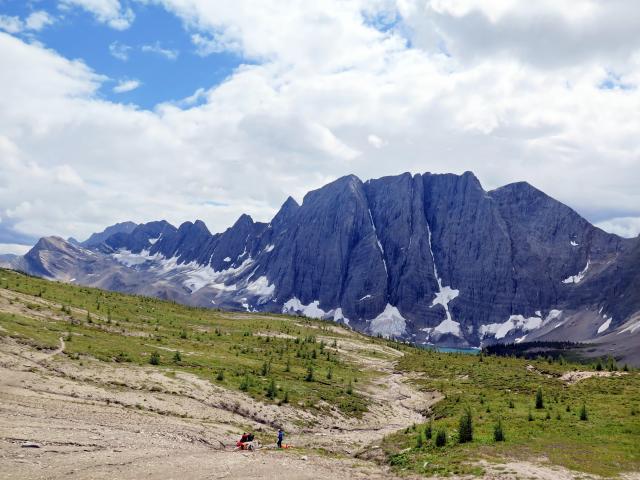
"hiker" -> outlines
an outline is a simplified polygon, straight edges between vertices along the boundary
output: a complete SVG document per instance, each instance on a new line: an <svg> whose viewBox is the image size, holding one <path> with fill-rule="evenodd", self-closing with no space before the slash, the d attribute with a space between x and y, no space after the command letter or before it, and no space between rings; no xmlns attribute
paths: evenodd
<svg viewBox="0 0 640 480"><path fill-rule="evenodd" d="M277 446L278 448L282 448L282 443L284 436L284 432L281 427L278 431L278 435Z"/></svg>
<svg viewBox="0 0 640 480"><path fill-rule="evenodd" d="M253 436L253 435L246 432L245 431L236 445L236 446L242 450L246 449L246 444L252 440Z"/></svg>

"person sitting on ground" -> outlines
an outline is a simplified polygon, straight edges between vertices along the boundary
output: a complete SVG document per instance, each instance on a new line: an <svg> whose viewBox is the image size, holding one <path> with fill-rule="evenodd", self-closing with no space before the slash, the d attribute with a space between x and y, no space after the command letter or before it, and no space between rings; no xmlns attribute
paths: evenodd
<svg viewBox="0 0 640 480"><path fill-rule="evenodd" d="M247 442L253 442L254 440L254 434L251 432L250 432L247 437Z"/></svg>
<svg viewBox="0 0 640 480"><path fill-rule="evenodd" d="M236 445L237 447L241 449L245 449L246 447L246 443L250 442L249 437L251 435L245 432L238 441Z"/></svg>
<svg viewBox="0 0 640 480"><path fill-rule="evenodd" d="M282 448L282 443L284 436L284 432L282 428L281 427L278 431L278 435L277 446L278 448Z"/></svg>

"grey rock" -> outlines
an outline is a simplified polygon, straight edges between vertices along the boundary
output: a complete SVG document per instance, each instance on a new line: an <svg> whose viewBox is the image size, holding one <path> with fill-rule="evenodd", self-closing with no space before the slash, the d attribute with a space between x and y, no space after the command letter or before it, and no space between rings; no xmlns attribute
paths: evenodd
<svg viewBox="0 0 640 480"><path fill-rule="evenodd" d="M468 346L527 339L556 339L611 343L614 333L628 327L640 310L640 239L624 239L594 227L574 211L523 181L486 192L471 171L463 174L403 174L364 182L350 174L306 195L300 206L290 197L268 225L243 215L223 233L212 234L202 221L186 222L177 229L164 220L102 233L90 247L75 245L55 237L44 238L25 256L11 261L13 266L32 274L125 292L151 295L193 305L241 310L298 313L342 321L363 332L390 334L419 344L428 343L450 346ZM601 327L607 318L612 319L605 332Z"/></svg>

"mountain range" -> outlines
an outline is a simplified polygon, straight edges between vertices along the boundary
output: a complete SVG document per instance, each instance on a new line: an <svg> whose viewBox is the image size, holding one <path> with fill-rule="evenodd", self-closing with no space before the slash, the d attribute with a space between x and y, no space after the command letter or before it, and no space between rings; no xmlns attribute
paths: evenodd
<svg viewBox="0 0 640 480"><path fill-rule="evenodd" d="M123 292L154 296L191 305L234 310L287 313L334 320L366 333L399 338L419 344L462 347L476 347L497 342L564 341L589 342L592 355L613 353L620 359L640 362L640 238L628 239L598 229L570 208L523 181L486 192L471 171L463 174L405 174L366 181L350 174L306 195L301 205L289 197L269 224L256 221L244 214L225 232L212 234L202 221L186 222L177 228L164 220L137 225L131 222L114 225L82 242L54 237L43 237L25 256L0 260L4 266L42 277Z"/></svg>

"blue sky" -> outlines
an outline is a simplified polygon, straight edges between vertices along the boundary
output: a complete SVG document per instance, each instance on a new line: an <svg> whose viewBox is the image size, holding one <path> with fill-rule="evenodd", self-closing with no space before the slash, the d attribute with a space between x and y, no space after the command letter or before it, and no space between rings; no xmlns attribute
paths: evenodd
<svg viewBox="0 0 640 480"><path fill-rule="evenodd" d="M165 219L174 224L201 218L214 233L225 230L243 213L267 222L290 194L300 202L306 193L348 173L366 179L409 172L460 173L473 170L487 190L524 179L605 229L628 237L640 234L640 12L638 0L505 1L467 0L232 0L0 0L0 251L24 252L37 237L53 234L81 239L115 222Z"/></svg>
<svg viewBox="0 0 640 480"><path fill-rule="evenodd" d="M132 2L127 6L133 11L135 18L127 29L118 30L98 20L93 14L79 7L60 8L58 1L48 0L35 1L15 0L0 0L0 14L25 18L35 11L47 11L55 20L37 32L23 31L17 35L29 41L38 41L69 59L80 59L95 71L110 78L99 89L100 97L115 102L135 104L142 108L150 109L160 102L177 101L190 96L199 89L207 89L222 82L238 65L248 62L233 52L210 53L206 55L199 55L191 39L191 33L178 17L159 6ZM113 90L119 83L138 81L140 86L132 90L118 93Z"/></svg>

